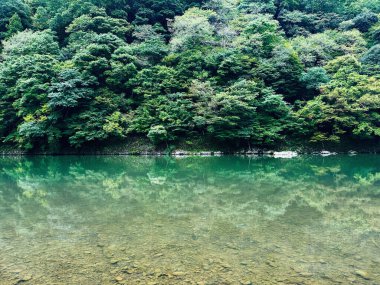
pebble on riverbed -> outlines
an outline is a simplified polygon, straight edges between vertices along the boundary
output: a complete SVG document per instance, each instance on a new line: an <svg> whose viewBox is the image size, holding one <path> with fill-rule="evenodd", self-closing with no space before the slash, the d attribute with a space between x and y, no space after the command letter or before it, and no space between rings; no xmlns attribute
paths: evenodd
<svg viewBox="0 0 380 285"><path fill-rule="evenodd" d="M364 279L369 280L370 278L368 272L361 270L357 270L355 271L355 275L356 275Z"/></svg>
<svg viewBox="0 0 380 285"><path fill-rule="evenodd" d="M24 275L19 278L19 282L23 282L30 281L32 279L32 275L26 274L28 275Z"/></svg>

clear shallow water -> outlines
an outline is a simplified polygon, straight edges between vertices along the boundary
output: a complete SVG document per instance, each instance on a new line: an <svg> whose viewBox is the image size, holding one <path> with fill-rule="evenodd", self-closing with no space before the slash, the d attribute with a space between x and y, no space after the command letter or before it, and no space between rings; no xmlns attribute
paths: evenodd
<svg viewBox="0 0 380 285"><path fill-rule="evenodd" d="M380 156L360 155L361 156L303 157L291 159L224 157L166 158L132 157L0 157L0 284L50 284L242 284L380 284Z"/></svg>

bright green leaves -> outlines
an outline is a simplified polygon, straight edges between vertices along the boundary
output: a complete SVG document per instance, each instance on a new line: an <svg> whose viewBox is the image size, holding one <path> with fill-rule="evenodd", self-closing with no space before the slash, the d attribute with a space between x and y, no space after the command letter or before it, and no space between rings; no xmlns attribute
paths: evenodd
<svg viewBox="0 0 380 285"><path fill-rule="evenodd" d="M33 21L33 27L38 30L44 30L49 28L49 15L48 11L45 7L39 6L36 11L32 19Z"/></svg>
<svg viewBox="0 0 380 285"><path fill-rule="evenodd" d="M122 39L126 39L126 37L131 33L131 28L128 22L124 20L120 19L116 19L108 16L104 13L98 13L101 15L96 15L92 16L88 15L84 15L77 18L70 24L66 30L68 33L83 32L93 32L99 34L103 34L108 33L113 34L117 36Z"/></svg>
<svg viewBox="0 0 380 285"><path fill-rule="evenodd" d="M47 55L25 55L20 57L9 60L2 66L0 73L0 79L1 85L5 86L5 90L0 100L2 107L0 114L0 119L2 127L2 135L6 141L15 142L29 149L37 138L44 138L48 137L47 120L49 113L49 109L45 107L48 101L47 94L49 89L50 81L55 75L54 66L57 62L54 57Z"/></svg>
<svg viewBox="0 0 380 285"><path fill-rule="evenodd" d="M223 141L244 141L253 142L259 144L270 144L281 138L284 130L288 127L287 122L291 111L288 105L282 100L281 96L274 94L272 90L264 88L256 82L243 80L236 83L222 92L217 93L212 89L210 85L198 82L194 82L191 91L191 97L194 102L195 110L194 123L197 127L205 130L213 138Z"/></svg>
<svg viewBox="0 0 380 285"><path fill-rule="evenodd" d="M70 144L75 147L79 147L89 142L98 142L106 140L110 138L122 138L126 135L126 131L128 127L128 121L125 115L121 114L128 108L128 103L123 96L114 93L106 89L100 89L96 91L95 98L88 102L87 106L81 106L83 109L78 112L72 113L69 118L65 119L67 123L67 128L64 133L67 137Z"/></svg>
<svg viewBox="0 0 380 285"><path fill-rule="evenodd" d="M268 56L272 52L275 47L283 42L284 38L278 22L272 19L267 15L262 15L244 15L232 21L232 27L236 30L239 35L234 41L234 45L245 52L250 53L257 56Z"/></svg>
<svg viewBox="0 0 380 285"><path fill-rule="evenodd" d="M50 31L36 32L29 31L25 31L15 35L8 40L4 42L4 47L2 56L7 60L9 58L15 58L20 56L29 55L36 55L34 54L49 56L58 57L60 52L58 44L55 40L54 35Z"/></svg>
<svg viewBox="0 0 380 285"><path fill-rule="evenodd" d="M178 82L176 79L176 73L175 69L169 67L163 66L154 66L156 67L141 70L131 82L134 87L133 92L138 95L147 98L156 97L160 95L174 93L178 88Z"/></svg>
<svg viewBox="0 0 380 285"><path fill-rule="evenodd" d="M379 34L378 9L370 4L379 0L352 1L286 0L259 1L255 0L232 1L166 0L67 0L36 0L24 2L16 0L2 0L0 6L0 36L2 52L0 66L0 135L3 140L30 149L36 147L50 149L61 146L82 147L89 143L99 143L136 136L146 136L155 144L173 143L202 136L201 140L236 145L274 145L296 136L314 142L328 141L337 142L344 138L372 139L379 136Z"/></svg>
<svg viewBox="0 0 380 285"><path fill-rule="evenodd" d="M130 126L129 131L142 134L147 134L150 139L155 143L159 143L165 141L172 141L176 139L181 135L189 135L193 127L192 118L193 114L192 110L193 110L192 102L188 99L186 95L182 93L177 93L166 96L159 96L156 98L151 98L147 100L133 113L131 126Z"/></svg>
<svg viewBox="0 0 380 285"><path fill-rule="evenodd" d="M329 67L336 72L332 77L331 82L323 87L323 93L315 99L307 103L306 106L299 111L300 116L307 119L309 123L314 129L314 133L311 140L315 142L320 141L332 141L337 142L343 137L354 137L364 139L371 139L379 137L380 125L380 81L373 77L357 73L354 69L347 66L343 66L339 69ZM332 62L331 66L338 65Z"/></svg>
<svg viewBox="0 0 380 285"><path fill-rule="evenodd" d="M152 126L149 131L147 136L155 145L160 144L160 143L168 140L168 133L164 126L160 125L156 125L158 126Z"/></svg>
<svg viewBox="0 0 380 285"><path fill-rule="evenodd" d="M171 40L171 47L173 51L181 51L192 48L202 45L206 45L211 44L215 30L214 29L210 22L211 19L216 16L215 12L208 10L203 10L196 8L191 8L182 16L177 16L172 26L173 32L173 36Z"/></svg>
<svg viewBox="0 0 380 285"><path fill-rule="evenodd" d="M4 43L3 57L5 61L1 63L0 70L0 85L4 87L0 98L2 109L0 112L1 130L3 138L7 141L18 143L25 147L30 148L35 140L47 139L50 135L47 127L48 123L49 110L47 107L48 98L47 96L50 85L51 79L55 77L55 66L58 62L59 50L58 46L54 39L53 35L48 31L35 33L27 31L17 34Z"/></svg>

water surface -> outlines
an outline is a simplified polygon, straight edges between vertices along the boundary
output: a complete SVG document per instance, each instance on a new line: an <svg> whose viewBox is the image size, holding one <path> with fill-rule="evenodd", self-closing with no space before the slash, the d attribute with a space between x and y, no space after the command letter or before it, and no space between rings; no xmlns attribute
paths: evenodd
<svg viewBox="0 0 380 285"><path fill-rule="evenodd" d="M360 155L326 157L308 156L291 159L227 157L154 158L146 157L0 157L0 285L19 284L48 285L61 284L152 284L380 284L380 156Z"/></svg>

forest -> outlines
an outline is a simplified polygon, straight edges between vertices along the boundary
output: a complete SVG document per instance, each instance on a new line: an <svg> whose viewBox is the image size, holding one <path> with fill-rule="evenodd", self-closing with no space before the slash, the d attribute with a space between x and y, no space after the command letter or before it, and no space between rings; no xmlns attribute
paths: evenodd
<svg viewBox="0 0 380 285"><path fill-rule="evenodd" d="M143 137L158 147L172 145L184 140L189 144L198 139L217 145L231 145L237 147L274 147L278 145L300 143L315 145L349 142L364 144L380 140L380 0L0 0L0 143L27 150L58 150L62 148L84 148L89 145L103 144Z"/></svg>

